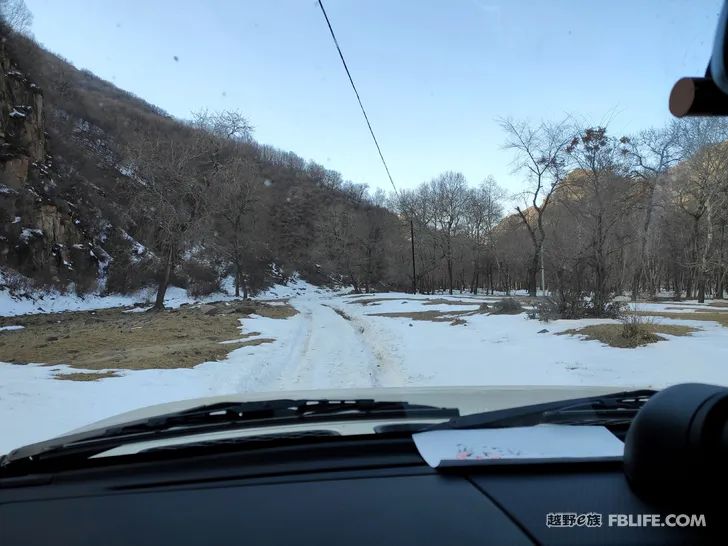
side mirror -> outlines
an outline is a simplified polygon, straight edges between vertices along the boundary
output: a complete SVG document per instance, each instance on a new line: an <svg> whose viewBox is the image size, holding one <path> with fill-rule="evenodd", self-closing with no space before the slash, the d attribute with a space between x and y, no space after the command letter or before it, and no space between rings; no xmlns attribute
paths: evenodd
<svg viewBox="0 0 728 546"><path fill-rule="evenodd" d="M711 57L705 77L684 77L677 81L672 89L669 100L669 108L671 113L678 118L688 116L728 116L728 2L724 2L719 18L713 45Z"/></svg>
<svg viewBox="0 0 728 546"><path fill-rule="evenodd" d="M706 491L713 490L720 494L728 481L728 467L725 462L728 451L728 388L702 384L681 384L667 388L651 397L632 422L625 441L624 460L624 471L633 489L640 495L667 500L695 500L704 497Z"/></svg>
<svg viewBox="0 0 728 546"><path fill-rule="evenodd" d="M723 7L720 14L712 51L710 62L706 76L712 78L716 85L724 94L728 95L728 71L726 67L728 63L728 2L724 2Z"/></svg>

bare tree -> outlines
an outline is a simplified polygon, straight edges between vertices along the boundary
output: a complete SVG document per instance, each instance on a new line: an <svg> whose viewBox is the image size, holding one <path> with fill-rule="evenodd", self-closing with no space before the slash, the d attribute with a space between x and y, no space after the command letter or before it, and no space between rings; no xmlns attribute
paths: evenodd
<svg viewBox="0 0 728 546"><path fill-rule="evenodd" d="M224 140L247 141L251 141L254 128L243 114L235 110L225 110L217 112L211 112L207 110L203 110L193 113L192 126L206 131Z"/></svg>
<svg viewBox="0 0 728 546"><path fill-rule="evenodd" d="M720 210L726 201L728 180L728 150L724 143L706 146L701 149L682 165L676 174L676 202L679 208L692 219L692 241L691 264L694 270L699 302L704 303L708 270L708 259L714 235L714 218L716 211ZM687 289L690 293L691 283Z"/></svg>
<svg viewBox="0 0 728 546"><path fill-rule="evenodd" d="M645 130L634 138L623 138L622 143L633 162L633 171L636 181L640 185L638 189L641 205L638 209L643 211L639 235L639 248L632 281L632 299L637 300L640 287L647 283L650 293L654 295L656 288L656 273L654 265L655 260L653 256L648 255L648 246L654 213L657 206L657 189L664 185L669 170L679 161L681 154L678 144L678 125L674 122L664 128ZM653 267L649 268L650 263Z"/></svg>
<svg viewBox="0 0 728 546"><path fill-rule="evenodd" d="M398 212L408 225L408 239L411 254L410 265L415 264L411 273L408 273L414 294L418 289L422 292L429 292L432 288L429 276L436 270L444 256L437 248L437 240L432 229L435 212L434 199L429 185L424 183L414 190L401 190L391 202L390 207Z"/></svg>
<svg viewBox="0 0 728 546"><path fill-rule="evenodd" d="M573 161L576 169L562 186L566 197L562 201L579 220L579 226L587 232L585 249L587 262L592 268L594 279L591 287L593 312L598 316L604 314L613 288L610 277L612 268L615 263L614 256L626 241L615 236L617 230L631 211L634 200L631 190L632 182L626 177L622 159L627 153L621 142L608 136L605 127L583 129L571 142L566 149Z"/></svg>
<svg viewBox="0 0 728 546"><path fill-rule="evenodd" d="M503 210L502 201L506 196L505 192L495 181L492 177L488 177L476 188L470 189L465 214L465 224L471 248L472 268L471 292L477 294L480 283L480 275L483 269L482 258L484 252L489 251L492 258L495 258L495 247L493 233L496 226L503 216ZM492 287L492 271L488 270L488 277ZM490 261L488 267L493 267Z"/></svg>
<svg viewBox="0 0 728 546"><path fill-rule="evenodd" d="M23 0L0 0L0 20L6 24L15 31L24 34L29 33L33 20L33 16Z"/></svg>
<svg viewBox="0 0 728 546"><path fill-rule="evenodd" d="M248 297L248 286L245 270L245 258L251 256L257 243L256 236L257 207L260 199L260 190L262 183L251 162L237 156L220 169L213 178L214 204L214 211L221 221L220 229L216 234L215 240L224 257L232 264L233 269L235 296L240 296L241 287L244 299Z"/></svg>
<svg viewBox="0 0 728 546"><path fill-rule="evenodd" d="M460 230L464 216L468 199L467 183L465 177L460 173L448 171L433 179L429 184L430 194L433 204L433 213L432 217L433 227L437 230L443 251L446 265L449 294L453 293L454 280L453 275L453 252L454 248L453 239Z"/></svg>
<svg viewBox="0 0 728 546"><path fill-rule="evenodd" d="M193 135L176 136L154 135L141 135L128 150L129 163L136 183L133 188L126 188L130 196L130 214L140 230L146 231L160 261L157 293L153 310L163 309L165 296L171 275L178 263L183 250L190 247L201 234L203 226L209 218L208 199L210 195L209 186L200 172L202 163L210 154L201 140Z"/></svg>
<svg viewBox="0 0 728 546"><path fill-rule="evenodd" d="M565 120L559 123L542 123L535 128L523 121L517 122L506 119L499 122L506 134L505 148L515 151L514 171L526 173L528 188L522 195L526 207L516 207L516 211L527 229L533 245L533 254L531 266L529 270L529 295L537 296L537 273L541 272L541 289L545 291L545 278L543 264L543 251L546 234L544 227L544 217L554 194L563 180L566 170L566 148L572 139L572 134Z"/></svg>

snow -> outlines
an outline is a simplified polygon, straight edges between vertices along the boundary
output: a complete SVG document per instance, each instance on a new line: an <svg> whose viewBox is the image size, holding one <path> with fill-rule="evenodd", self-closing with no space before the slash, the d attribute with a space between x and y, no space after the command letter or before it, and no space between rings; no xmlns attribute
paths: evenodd
<svg viewBox="0 0 728 546"><path fill-rule="evenodd" d="M26 117L26 114L17 110L16 108L12 108L14 109L9 113L9 117L14 118L21 118L21 119Z"/></svg>
<svg viewBox="0 0 728 546"><path fill-rule="evenodd" d="M151 306L144 306L140 307L135 307L131 309L123 311L123 313L140 313L145 312L151 309L153 307Z"/></svg>
<svg viewBox="0 0 728 546"><path fill-rule="evenodd" d="M0 327L0 331L12 331L24 329L24 326L20 325L7 325L9 326L4 326Z"/></svg>
<svg viewBox="0 0 728 546"><path fill-rule="evenodd" d="M687 337L664 336L668 340L635 349L614 348L576 336L554 334L592 324L615 322L607 320L554 321L547 323L526 319L524 315L474 315L464 317L466 325L388 317L371 316L376 313L426 311L470 311L499 298L490 296L380 294L356 295L315 287L297 278L285 286L274 286L257 297L279 305L286 299L299 313L285 320L254 316L241 318L241 333L260 332L260 338L275 339L272 343L236 348L223 361L206 362L190 369L115 370L120 376L90 382L57 381L55 375L80 371L66 366L0 364L0 452L57 435L118 413L148 405L188 398L244 392L380 386L517 385L590 385L659 388L682 381L728 384L728 329L715 322L656 318L657 323L691 325L701 329ZM135 298L112 297L81 300L59 295L54 301L34 302L56 310L130 304ZM638 309L665 313L673 306L693 312L707 306L692 302L639 304ZM168 304L177 305L190 301L182 289L170 289ZM2 314L19 314L21 304L0 299ZM429 300L472 301L472 305L427 304ZM364 305L356 302L375 298L385 300ZM10 341L13 331L3 331L0 335ZM137 307L127 312L142 312L146 307Z"/></svg>
<svg viewBox="0 0 728 546"><path fill-rule="evenodd" d="M155 289L144 289L130 295L120 295L116 294L108 295L90 294L83 296L79 296L73 293L62 294L56 291L51 291L43 293L35 293L31 296L15 295L4 289L0 288L0 316L15 316L27 314L50 313L69 311L81 311L119 307L131 307L138 303L146 303L153 302L156 293ZM184 288L169 286L165 298L165 307L176 308L183 304L228 300L234 300L233 296L223 293L215 293L199 298L190 298Z"/></svg>
<svg viewBox="0 0 728 546"><path fill-rule="evenodd" d="M26 242L32 238L37 237L42 237L43 233L41 229L27 228L23 228L20 235L21 240Z"/></svg>
<svg viewBox="0 0 728 546"><path fill-rule="evenodd" d="M129 235L125 230L121 230L122 237L131 243L134 254L134 258L137 259L143 255L147 250L145 246L140 243L135 239Z"/></svg>

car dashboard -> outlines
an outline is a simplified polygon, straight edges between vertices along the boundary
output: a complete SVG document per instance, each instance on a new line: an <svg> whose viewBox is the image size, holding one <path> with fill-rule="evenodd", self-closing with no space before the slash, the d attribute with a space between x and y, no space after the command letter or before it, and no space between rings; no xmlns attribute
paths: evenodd
<svg viewBox="0 0 728 546"><path fill-rule="evenodd" d="M0 478L0 541L1 545L96 544L233 544L395 544L399 546L433 544L693 544L718 542L725 528L718 511L686 503L671 506L642 499L632 491L618 460L528 462L433 469L425 464L409 436L374 438L323 438L316 442L268 445L242 451L229 445L215 449L205 445L186 450L158 451L49 469ZM706 526L686 527L618 525L614 515L635 515L704 514Z"/></svg>

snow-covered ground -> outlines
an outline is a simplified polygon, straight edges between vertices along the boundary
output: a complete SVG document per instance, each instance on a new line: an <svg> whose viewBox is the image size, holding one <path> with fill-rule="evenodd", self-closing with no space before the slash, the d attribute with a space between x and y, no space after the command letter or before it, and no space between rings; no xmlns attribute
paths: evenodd
<svg viewBox="0 0 728 546"><path fill-rule="evenodd" d="M378 316L374 313L476 310L481 303L495 299L483 296L416 296L401 294L355 296L318 288L300 281L270 289L259 299L287 299L300 313L288 319L273 319L256 316L241 319L243 329L276 341L233 350L224 361L203 363L191 369L119 371L120 376L91 382L59 381L53 375L78 370L63 366L0 364L0 452L57 435L99 419L142 406L187 398L241 392L379 386L488 385L606 385L618 387L660 387L688 380L728 384L728 328L706 321L678 321L701 329L686 338L664 335L669 340L634 349L619 349L567 335L553 335L564 330L604 322L596 320L541 322L526 319L524 315L474 315L464 317L466 325ZM692 302L639 305L640 310L668 313L676 308L690 312L705 306ZM429 304L432 299L467 302L473 305ZM1 332L5 342L12 342L13 330ZM373 298L384 299L364 305L356 302ZM658 318L666 324L677 323L674 319ZM95 301L96 307L110 307L105 302ZM180 294L178 304L188 300Z"/></svg>
<svg viewBox="0 0 728 546"><path fill-rule="evenodd" d="M39 294L33 297L25 297L15 296L4 290L0 290L0 316L13 316L40 313L53 313L67 311L81 311L131 306L142 303L153 303L155 295L155 290L142 290L136 293L128 295L105 295L91 294L84 296L78 296L72 293L64 294L55 291ZM234 298L227 293L216 293L200 298L190 298L184 288L170 286L166 293L165 302L166 307L178 307L184 303L211 301L217 301Z"/></svg>

